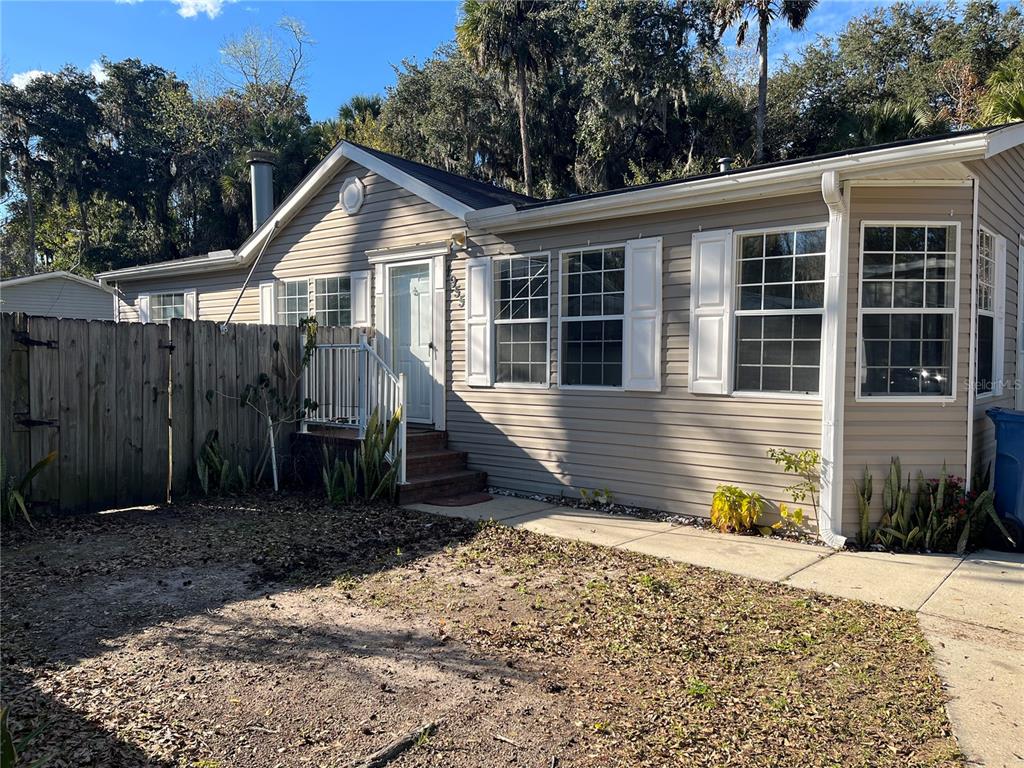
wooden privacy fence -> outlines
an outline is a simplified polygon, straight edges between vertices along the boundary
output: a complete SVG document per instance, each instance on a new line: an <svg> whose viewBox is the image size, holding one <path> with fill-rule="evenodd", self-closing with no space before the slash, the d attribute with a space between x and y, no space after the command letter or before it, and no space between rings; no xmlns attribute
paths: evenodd
<svg viewBox="0 0 1024 768"><path fill-rule="evenodd" d="M17 478L53 450L58 456L32 483L29 498L33 504L61 511L93 511L146 503L161 503L195 489L197 455L210 431L217 429L223 453L253 478L268 441L265 418L241 401L247 385L255 385L263 373L280 392L291 392L300 370L306 331L295 327L219 323L173 319L170 325L71 320L3 313L0 317L0 397L2 405L0 428L7 474ZM367 329L319 328L316 338L319 343L352 343ZM299 424L282 424L276 436L281 466L287 468L290 437Z"/></svg>

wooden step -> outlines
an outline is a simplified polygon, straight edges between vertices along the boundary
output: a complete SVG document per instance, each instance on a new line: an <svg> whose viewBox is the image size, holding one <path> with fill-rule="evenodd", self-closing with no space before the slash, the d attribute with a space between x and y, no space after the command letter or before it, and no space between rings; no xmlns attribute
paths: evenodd
<svg viewBox="0 0 1024 768"><path fill-rule="evenodd" d="M410 452L406 458L406 465L407 477L411 479L466 469L467 453L448 449L441 449L414 453Z"/></svg>
<svg viewBox="0 0 1024 768"><path fill-rule="evenodd" d="M450 496L479 491L486 487L486 473L472 470L459 470L459 471L440 473L413 479L399 487L398 499L400 504L410 504L436 498Z"/></svg>

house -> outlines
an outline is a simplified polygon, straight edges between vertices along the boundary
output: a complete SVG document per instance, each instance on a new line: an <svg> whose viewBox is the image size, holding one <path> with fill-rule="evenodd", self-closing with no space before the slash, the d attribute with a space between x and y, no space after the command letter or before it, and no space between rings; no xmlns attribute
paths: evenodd
<svg viewBox="0 0 1024 768"><path fill-rule="evenodd" d="M766 457L767 448L818 449L822 457L820 527L827 542L838 545L858 528L856 489L866 466L880 477L894 454L913 473L969 475L992 460L994 448L986 408L1020 404L1019 258L1024 237L1024 123L864 148L557 200L533 200L348 142L341 142L275 210L264 193L268 159L253 158L257 230L237 250L108 272L100 278L119 292L118 320L160 320L176 314L207 319L289 324L314 313L322 323L374 327L384 340L385 363L405 373L408 420L441 431L494 486L553 494L605 487L624 503L705 515L715 486L728 482L784 502L789 479Z"/></svg>
<svg viewBox="0 0 1024 768"><path fill-rule="evenodd" d="M111 288L96 281L65 271L56 271L31 275L0 281L0 312L22 312L33 315L73 319L113 320L116 301Z"/></svg>

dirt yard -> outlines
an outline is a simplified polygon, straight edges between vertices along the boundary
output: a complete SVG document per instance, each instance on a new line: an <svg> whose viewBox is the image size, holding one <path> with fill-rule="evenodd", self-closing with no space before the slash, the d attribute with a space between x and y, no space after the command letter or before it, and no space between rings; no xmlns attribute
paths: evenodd
<svg viewBox="0 0 1024 768"><path fill-rule="evenodd" d="M26 765L71 766L350 766L426 722L437 726L388 764L389 768L527 766L950 766L963 764L943 709L943 692L913 615L534 534L401 510L375 509L332 510L315 498L259 496L144 512L117 513L41 524L35 533L5 532L2 579L3 698Z"/></svg>

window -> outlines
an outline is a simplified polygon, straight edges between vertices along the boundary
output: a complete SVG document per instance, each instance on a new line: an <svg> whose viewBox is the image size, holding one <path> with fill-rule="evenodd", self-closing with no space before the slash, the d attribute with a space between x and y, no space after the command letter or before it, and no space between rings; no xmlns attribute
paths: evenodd
<svg viewBox="0 0 1024 768"><path fill-rule="evenodd" d="M314 306L317 323L322 326L351 326L351 304L350 277L328 277L315 279Z"/></svg>
<svg viewBox="0 0 1024 768"><path fill-rule="evenodd" d="M493 261L495 337L495 383L545 385L548 380L549 290L548 255L498 257Z"/></svg>
<svg viewBox="0 0 1024 768"><path fill-rule="evenodd" d="M152 322L168 322L174 318L185 318L185 293L166 293L164 294L152 294L149 298L149 317Z"/></svg>
<svg viewBox="0 0 1024 768"><path fill-rule="evenodd" d="M735 377L737 391L817 394L819 388L825 268L826 228L814 228L741 235L738 242Z"/></svg>
<svg viewBox="0 0 1024 768"><path fill-rule="evenodd" d="M979 395L993 393L994 384L996 351L996 321L995 302L997 286L997 273L993 236L985 230L979 230L978 253L978 274L976 302L977 310L976 377L975 381L976 391Z"/></svg>
<svg viewBox="0 0 1024 768"><path fill-rule="evenodd" d="M943 224L919 225L864 225L862 232L862 261L860 295L860 395L866 397L951 396L954 371L953 343L956 312L956 283L957 227Z"/></svg>
<svg viewBox="0 0 1024 768"><path fill-rule="evenodd" d="M309 316L308 308L309 294L308 280L302 280L287 281L280 284L277 294L277 310L276 323L282 325L297 325Z"/></svg>
<svg viewBox="0 0 1024 768"><path fill-rule="evenodd" d="M597 386L620 387L622 383L623 329L625 283L625 248L621 246L566 251L561 254L561 384L567 386Z"/></svg>

